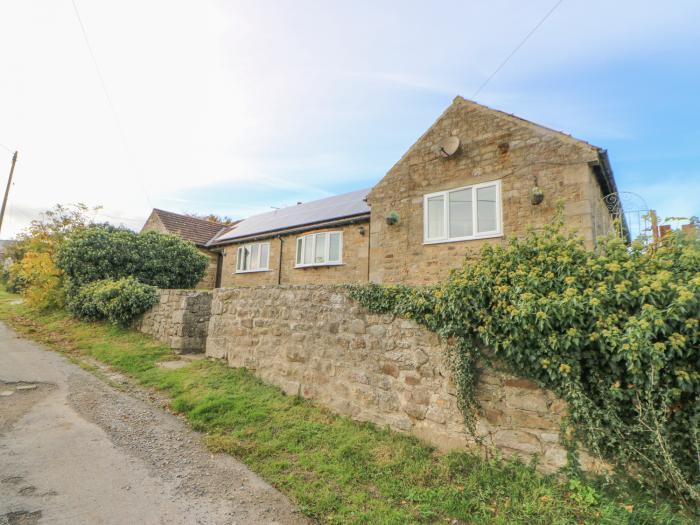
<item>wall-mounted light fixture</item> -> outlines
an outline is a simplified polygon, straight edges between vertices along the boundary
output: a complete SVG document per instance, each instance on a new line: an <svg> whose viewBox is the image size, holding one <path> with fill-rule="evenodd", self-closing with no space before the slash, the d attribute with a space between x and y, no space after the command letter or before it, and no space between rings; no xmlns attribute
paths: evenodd
<svg viewBox="0 0 700 525"><path fill-rule="evenodd" d="M537 176L534 179L534 186L531 192L531 203L534 205L538 205L542 203L544 199L544 192L538 187Z"/></svg>
<svg viewBox="0 0 700 525"><path fill-rule="evenodd" d="M387 224L389 225L393 225L397 223L399 221L400 217L398 213L394 211L391 211L385 218Z"/></svg>

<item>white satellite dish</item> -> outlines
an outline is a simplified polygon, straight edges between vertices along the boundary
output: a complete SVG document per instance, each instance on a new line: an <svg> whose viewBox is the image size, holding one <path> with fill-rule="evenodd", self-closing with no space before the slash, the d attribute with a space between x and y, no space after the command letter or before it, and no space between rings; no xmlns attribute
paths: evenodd
<svg viewBox="0 0 700 525"><path fill-rule="evenodd" d="M458 137L454 136L450 136L440 142L437 146L437 150L440 155L446 158L453 156L457 151L460 145L460 141Z"/></svg>

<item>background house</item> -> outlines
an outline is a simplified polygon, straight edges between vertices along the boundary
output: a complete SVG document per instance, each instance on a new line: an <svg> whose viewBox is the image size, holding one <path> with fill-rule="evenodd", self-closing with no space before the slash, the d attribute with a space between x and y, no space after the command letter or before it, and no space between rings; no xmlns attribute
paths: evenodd
<svg viewBox="0 0 700 525"><path fill-rule="evenodd" d="M226 227L222 224L158 209L154 208L140 232L153 231L168 234L176 235L195 244L200 251L209 257L210 262L204 277L196 287L200 288L213 288L219 285L217 281L219 264L219 254L210 250L206 246L208 241Z"/></svg>

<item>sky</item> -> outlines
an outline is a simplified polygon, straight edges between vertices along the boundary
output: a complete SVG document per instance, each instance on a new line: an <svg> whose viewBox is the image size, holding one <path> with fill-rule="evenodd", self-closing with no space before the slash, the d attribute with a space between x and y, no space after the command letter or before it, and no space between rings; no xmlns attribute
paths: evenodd
<svg viewBox="0 0 700 525"><path fill-rule="evenodd" d="M12 150L20 151L1 238L11 238L52 205L80 202L101 208L94 219L139 229L153 207L179 212L214 213L237 218L374 185L459 94L468 99L554 5L556 0L426 1L353 1L75 0L98 66L94 64L71 0L3 1L0 5L0 188L4 188ZM700 13L698 0L636 1L564 0L474 100L580 138L608 150L619 190L639 195L640 205L658 210L660 217L700 215Z"/></svg>

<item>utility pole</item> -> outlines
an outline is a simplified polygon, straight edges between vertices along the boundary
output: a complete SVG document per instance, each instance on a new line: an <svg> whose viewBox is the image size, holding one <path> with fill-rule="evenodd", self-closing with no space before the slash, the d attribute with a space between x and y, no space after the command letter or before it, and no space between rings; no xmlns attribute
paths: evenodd
<svg viewBox="0 0 700 525"><path fill-rule="evenodd" d="M12 182L13 175L18 155L16 150L13 155L12 160L11 167L2 205L0 212L0 233L1 231L4 217L8 198Z"/></svg>

